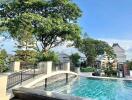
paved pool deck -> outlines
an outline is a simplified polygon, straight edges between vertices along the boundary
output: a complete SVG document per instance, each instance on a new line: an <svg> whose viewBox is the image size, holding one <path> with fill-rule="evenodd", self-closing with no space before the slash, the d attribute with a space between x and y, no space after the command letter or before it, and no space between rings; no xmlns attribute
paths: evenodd
<svg viewBox="0 0 132 100"><path fill-rule="evenodd" d="M128 80L132 81L132 77L128 76L123 78L112 77L108 77L96 76L92 76L92 72L84 72L82 73L81 71L80 76L85 77L93 78L106 79L113 79L124 80Z"/></svg>

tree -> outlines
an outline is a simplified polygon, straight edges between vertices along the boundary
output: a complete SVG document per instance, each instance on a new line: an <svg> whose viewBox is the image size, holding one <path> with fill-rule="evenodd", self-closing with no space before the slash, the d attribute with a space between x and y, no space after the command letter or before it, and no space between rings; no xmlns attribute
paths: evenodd
<svg viewBox="0 0 132 100"><path fill-rule="evenodd" d="M81 34L80 28L77 24L77 20L81 15L81 11L77 5L70 0L15 0L12 2L6 3L1 4L0 15L1 19L0 23L1 31L8 31L8 32L12 38L25 45L26 45L27 42L31 43L30 42L29 40L36 39L34 40L40 42L43 53L44 52L48 51L49 49L54 47L58 45L67 40L72 40L73 42L76 38L80 38L80 32ZM21 42L25 41L24 42L24 43Z"/></svg>
<svg viewBox="0 0 132 100"><path fill-rule="evenodd" d="M0 51L0 72L4 72L5 71L9 68L7 68L6 59L7 57L7 53L4 49Z"/></svg>
<svg viewBox="0 0 132 100"><path fill-rule="evenodd" d="M37 55L37 52L33 50L17 50L15 56L15 60L18 61L22 61L35 64L37 61L37 57L36 59Z"/></svg>
<svg viewBox="0 0 132 100"><path fill-rule="evenodd" d="M37 56L38 62L45 61L53 61L54 63L58 63L59 61L59 57L56 53L52 51L48 51L47 53L39 52Z"/></svg>
<svg viewBox="0 0 132 100"><path fill-rule="evenodd" d="M79 63L80 55L77 53L73 53L75 54L70 55L70 60L71 60L73 65L76 67L77 67Z"/></svg>
<svg viewBox="0 0 132 100"><path fill-rule="evenodd" d="M94 63L97 56L100 55L104 54L105 51L107 53L109 57L115 57L115 55L114 55L112 47L109 46L106 42L92 39L90 38L83 38L83 39L76 41L74 45L75 45L76 49L77 47L79 51L85 54L85 55L87 59L87 65L89 66L93 66Z"/></svg>

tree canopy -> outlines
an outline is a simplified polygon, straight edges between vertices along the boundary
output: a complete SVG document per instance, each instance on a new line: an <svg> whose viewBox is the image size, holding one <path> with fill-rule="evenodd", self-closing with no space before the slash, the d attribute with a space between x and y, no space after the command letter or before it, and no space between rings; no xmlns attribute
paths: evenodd
<svg viewBox="0 0 132 100"><path fill-rule="evenodd" d="M79 66L79 62L80 56L78 53L73 53L75 54L70 55L70 59L72 63L75 67L78 67Z"/></svg>
<svg viewBox="0 0 132 100"><path fill-rule="evenodd" d="M21 44L25 45L25 43L28 44L33 44L34 42L35 41L40 42L41 46L43 51L46 51L53 47L54 47L67 40L71 40L73 41L78 38L80 38L80 32L81 34L80 28L77 23L78 18L81 17L82 12L78 6L70 0L15 0L13 1L8 3L4 3L0 5L0 28L1 26L0 30L4 32L4 31L8 32L11 37L16 40ZM25 41L24 42L24 43L21 42Z"/></svg>
<svg viewBox="0 0 132 100"><path fill-rule="evenodd" d="M81 40L76 41L74 45L75 45L76 48L78 48L78 50L84 54L85 54L85 55L87 59L87 65L92 66L94 63L97 56L100 55L104 54L105 51L110 58L114 58L115 56L115 55L111 46L108 46L110 45L106 43L106 42L98 40L96 40L86 37L88 38L79 39Z"/></svg>
<svg viewBox="0 0 132 100"><path fill-rule="evenodd" d="M36 52L32 50L17 50L15 55L15 59L14 57L15 61L19 61L31 63L35 64L37 61L37 57L36 59L37 55L37 52Z"/></svg>

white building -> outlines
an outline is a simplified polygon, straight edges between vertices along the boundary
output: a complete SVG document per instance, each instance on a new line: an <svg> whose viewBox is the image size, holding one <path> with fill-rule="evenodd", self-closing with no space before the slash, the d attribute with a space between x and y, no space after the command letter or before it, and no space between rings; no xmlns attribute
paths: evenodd
<svg viewBox="0 0 132 100"><path fill-rule="evenodd" d="M114 52L116 55L117 62L120 64L124 64L126 62L126 58L125 51L122 47L120 47L118 43L114 43L112 47L113 47Z"/></svg>
<svg viewBox="0 0 132 100"><path fill-rule="evenodd" d="M96 59L99 63L100 61L100 65L101 69L102 67L106 68L108 63L111 62L109 63L113 63L113 69L117 69L118 65L120 69L121 67L122 69L123 64L126 62L126 58L125 51L124 49L120 47L118 43L114 43L112 47L113 47L114 52L116 55L116 59L108 58L108 56L105 52L103 55L99 55Z"/></svg>
<svg viewBox="0 0 132 100"><path fill-rule="evenodd" d="M59 55L59 59L61 63L67 62L70 61L70 58L68 54L62 52L57 55Z"/></svg>
<svg viewBox="0 0 132 100"><path fill-rule="evenodd" d="M112 63L114 62L114 59L108 57L108 54L107 56L106 52L102 55L100 55L95 59L100 62L100 67L105 68L107 67L107 65L109 62Z"/></svg>

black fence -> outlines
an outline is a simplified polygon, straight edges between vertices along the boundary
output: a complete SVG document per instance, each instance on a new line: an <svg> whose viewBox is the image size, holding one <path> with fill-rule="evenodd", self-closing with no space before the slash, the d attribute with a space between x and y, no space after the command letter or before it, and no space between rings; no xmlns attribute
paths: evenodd
<svg viewBox="0 0 132 100"><path fill-rule="evenodd" d="M57 71L65 69L63 67L64 63L53 63L52 66L52 71Z"/></svg>
<svg viewBox="0 0 132 100"><path fill-rule="evenodd" d="M9 89L18 84L23 84L21 83L29 79L33 78L38 75L43 74L45 73L41 72L41 70L35 69L30 69L28 70L22 71L14 73L8 76L7 87L7 89Z"/></svg>
<svg viewBox="0 0 132 100"><path fill-rule="evenodd" d="M21 83L29 79L33 78L38 75L42 74L46 74L39 68L37 68L37 65L31 63L21 62L20 67L21 71L19 72L12 73L12 74L8 76L7 85L7 89L9 89L18 84L23 84Z"/></svg>

